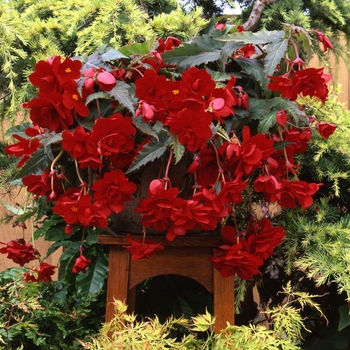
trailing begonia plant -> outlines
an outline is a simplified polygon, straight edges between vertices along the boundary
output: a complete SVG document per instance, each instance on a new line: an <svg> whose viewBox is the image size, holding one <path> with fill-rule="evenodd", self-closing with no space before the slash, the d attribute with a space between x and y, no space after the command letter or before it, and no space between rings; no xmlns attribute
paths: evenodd
<svg viewBox="0 0 350 350"><path fill-rule="evenodd" d="M275 203L284 208L308 208L313 202L313 196L322 184L303 181L298 178L299 165L295 156L305 152L314 131L327 139L337 127L309 115L293 102L300 96L316 97L324 103L327 99L329 75L321 68L308 67L312 44L322 42L325 51L333 46L321 31L307 31L301 28L287 25L280 31L245 32L241 27L218 25L213 20L192 42L184 43L175 38L127 46L117 50L103 46L89 57L68 58L57 56L37 62L28 80L37 88L37 95L23 105L32 121L12 128L7 132L18 141L6 148L7 155L19 157L15 183L23 185L29 195L23 214L16 220L22 224L30 218L34 224L34 239L43 235L54 243L49 253L61 246L66 248L61 258L61 267L69 272L84 274L98 264L106 266L94 247L97 235L103 232L125 234L129 245L125 246L134 259L148 258L164 248L157 240L157 235L164 234L168 242L185 235L212 231L222 235L223 244L215 249L211 261L224 277L236 275L243 279L251 279L283 240L286 231L270 216L269 203ZM55 267L45 264L33 245L20 238L7 243L0 250L21 265L37 258L40 264L27 272L26 280L48 280ZM139 231L122 227L119 218L130 209L141 224Z"/></svg>

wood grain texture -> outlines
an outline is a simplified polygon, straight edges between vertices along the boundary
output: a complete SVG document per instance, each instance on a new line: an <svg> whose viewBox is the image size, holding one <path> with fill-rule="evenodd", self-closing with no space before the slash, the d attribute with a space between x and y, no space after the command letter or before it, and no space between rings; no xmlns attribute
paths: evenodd
<svg viewBox="0 0 350 350"><path fill-rule="evenodd" d="M135 304L136 288L137 284L149 278L161 275L172 274L188 277L200 283L210 292L214 293L214 314L216 317L215 331L217 332L226 327L226 321L234 325L234 278L223 278L217 270L213 268L209 259L212 255L212 248L217 246L223 243L221 237L205 236L193 236L179 237L173 242L166 241L165 237L157 237L156 241L164 243L165 249L152 256L151 258L134 261L130 259L130 254L122 246L128 244L124 236L99 235L99 243L109 245L109 267L107 289L107 299L106 322L112 319L114 314L113 299L119 299L125 301L128 305L128 312L134 311Z"/></svg>

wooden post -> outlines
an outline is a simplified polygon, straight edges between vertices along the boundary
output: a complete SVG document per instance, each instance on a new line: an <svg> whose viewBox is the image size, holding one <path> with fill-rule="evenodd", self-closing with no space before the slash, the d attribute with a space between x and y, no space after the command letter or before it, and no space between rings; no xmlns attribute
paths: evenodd
<svg viewBox="0 0 350 350"><path fill-rule="evenodd" d="M214 294L214 314L216 318L215 333L226 327L226 323L234 324L234 278L223 278L218 271L214 269L209 260L212 255L212 248L222 244L221 237L205 236L201 236L179 237L172 242L168 242L163 236L157 236L156 241L161 242L166 248L150 258L134 261L130 259L130 254L121 246L129 244L124 236L99 235L99 243L109 245L109 266L107 288L106 322L110 321L114 314L114 308L113 303L114 299L119 299L127 303L129 312L134 311L135 305L135 289L136 285L146 279L160 275L171 274L180 275L191 278L199 282L210 292Z"/></svg>

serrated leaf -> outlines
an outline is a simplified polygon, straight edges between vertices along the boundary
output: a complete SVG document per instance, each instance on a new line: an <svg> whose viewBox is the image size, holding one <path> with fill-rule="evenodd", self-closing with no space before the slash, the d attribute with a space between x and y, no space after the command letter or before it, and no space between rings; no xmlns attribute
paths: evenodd
<svg viewBox="0 0 350 350"><path fill-rule="evenodd" d="M269 99L270 106L275 108L277 110L284 110L288 112L293 118L294 123L297 125L299 124L299 119L302 118L306 117L305 113L299 110L299 108L292 102L288 100L284 99L280 97L276 97L270 100Z"/></svg>
<svg viewBox="0 0 350 350"><path fill-rule="evenodd" d="M288 48L288 40L281 37L280 40L272 41L274 42L269 43L267 48L266 51L267 53L264 62L264 71L266 75L268 75L272 76L274 73L278 64L280 64L280 63L286 52Z"/></svg>
<svg viewBox="0 0 350 350"><path fill-rule="evenodd" d="M259 133L267 133L269 129L275 125L276 123L276 112L274 109L273 111L269 111L269 112L263 115L259 123L258 130Z"/></svg>
<svg viewBox="0 0 350 350"><path fill-rule="evenodd" d="M128 58L124 54L119 51L112 48L109 48L105 53L101 55L102 60L106 62L122 58Z"/></svg>
<svg viewBox="0 0 350 350"><path fill-rule="evenodd" d="M118 81L117 85L110 91L109 92L110 96L111 96L117 100L117 101L123 105L134 115L135 113L134 105L130 95L130 86L124 82Z"/></svg>
<svg viewBox="0 0 350 350"><path fill-rule="evenodd" d="M270 42L274 42L282 40L284 37L285 33L283 30L279 31L272 31L262 30L260 31L255 33L251 32L245 32L229 34L223 37L217 39L217 40L224 41L241 41L245 43L246 44L260 44L258 45L266 44Z"/></svg>
<svg viewBox="0 0 350 350"><path fill-rule="evenodd" d="M48 154L42 146L41 148L39 148L37 152L30 156L30 158L15 176L16 179L32 174L35 175L40 174L50 165L53 160L53 158L49 157Z"/></svg>
<svg viewBox="0 0 350 350"><path fill-rule="evenodd" d="M270 111L271 107L270 101L261 99L254 98L250 98L249 101L249 108L248 113L249 111L249 117L252 119L260 119L262 115Z"/></svg>
<svg viewBox="0 0 350 350"><path fill-rule="evenodd" d="M0 204L9 211L13 214L16 215L22 215L24 214L24 210L22 208L18 207L16 207L2 200L0 200Z"/></svg>
<svg viewBox="0 0 350 350"><path fill-rule="evenodd" d="M157 159L161 157L166 151L171 139L169 135L165 132L160 134L158 141L154 140L145 145L143 149L139 153L135 160L131 166L127 171L126 174L128 174L139 169L143 166L150 162L152 162Z"/></svg>
<svg viewBox="0 0 350 350"><path fill-rule="evenodd" d="M208 47L208 41L204 40L200 42L201 48L196 41L190 44L185 44L163 54L162 57L165 62L169 64L176 64L179 68L186 69L192 66L195 66L218 60L221 55L221 50L215 47L216 43L213 43L214 46L212 48ZM208 49L208 51L203 51L202 47ZM216 42L218 40L212 40Z"/></svg>
<svg viewBox="0 0 350 350"><path fill-rule="evenodd" d="M18 125L14 126L10 128L6 131L5 136L11 136L15 134L16 134L24 138L28 138L29 137L25 134L25 130L29 127L33 127L34 126L30 123L26 122Z"/></svg>
<svg viewBox="0 0 350 350"><path fill-rule="evenodd" d="M141 55L150 53L152 50L155 44L155 37L152 38L152 39L143 43L137 43L120 48L119 51L123 54L129 57L134 55L141 54Z"/></svg>
<svg viewBox="0 0 350 350"><path fill-rule="evenodd" d="M218 41L207 35L203 35L205 36L200 36L193 39L193 42L197 43L198 46L201 51L208 52L219 50L221 50L224 46L224 44L222 42Z"/></svg>
<svg viewBox="0 0 350 350"><path fill-rule="evenodd" d="M133 123L137 129L138 129L142 132L147 135L152 136L157 140L158 140L158 136L155 130L147 123L143 121L141 116L137 116L139 117L133 118Z"/></svg>
<svg viewBox="0 0 350 350"><path fill-rule="evenodd" d="M180 161L183 156L185 152L185 146L179 142L177 138L173 137L172 136L170 144L172 148L175 159L175 164L176 164Z"/></svg>
<svg viewBox="0 0 350 350"><path fill-rule="evenodd" d="M227 41L222 50L220 61L221 61L221 71L224 71L224 67L226 66L229 56L230 58L234 52L244 46L244 43L240 41L236 42L237 41L229 41L228 43Z"/></svg>
<svg viewBox="0 0 350 350"><path fill-rule="evenodd" d="M88 295L95 294L99 292L103 289L105 281L107 277L108 269L108 263L104 256L100 254L91 262L89 267L86 270L86 274L79 273L76 278L76 282L77 292L87 296Z"/></svg>
<svg viewBox="0 0 350 350"><path fill-rule="evenodd" d="M62 141L62 133L57 133L59 134L48 134L47 137L45 135L40 141L43 146L46 147L54 143Z"/></svg>
<svg viewBox="0 0 350 350"><path fill-rule="evenodd" d="M261 86L265 89L267 86L268 82L265 72L264 74L263 68L258 60L254 59L240 58L235 59L235 60L241 67L244 70L248 73L254 76L258 82L260 82Z"/></svg>
<svg viewBox="0 0 350 350"><path fill-rule="evenodd" d="M92 101L98 99L110 99L110 95L106 92L102 91L100 91L89 95L86 100L85 103L87 105Z"/></svg>

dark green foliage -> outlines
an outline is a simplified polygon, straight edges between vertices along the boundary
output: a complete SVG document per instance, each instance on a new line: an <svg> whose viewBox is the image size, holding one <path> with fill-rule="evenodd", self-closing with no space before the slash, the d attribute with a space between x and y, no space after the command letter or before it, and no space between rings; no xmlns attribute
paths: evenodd
<svg viewBox="0 0 350 350"><path fill-rule="evenodd" d="M13 349L20 348L22 344L25 349L54 350L72 350L81 348L78 339L87 341L99 330L104 319L105 305L105 297L104 293L87 296L76 293L69 293L66 283L56 281L47 283L24 283L22 274L26 271L25 267L16 269L8 269L0 274L0 348Z"/></svg>

